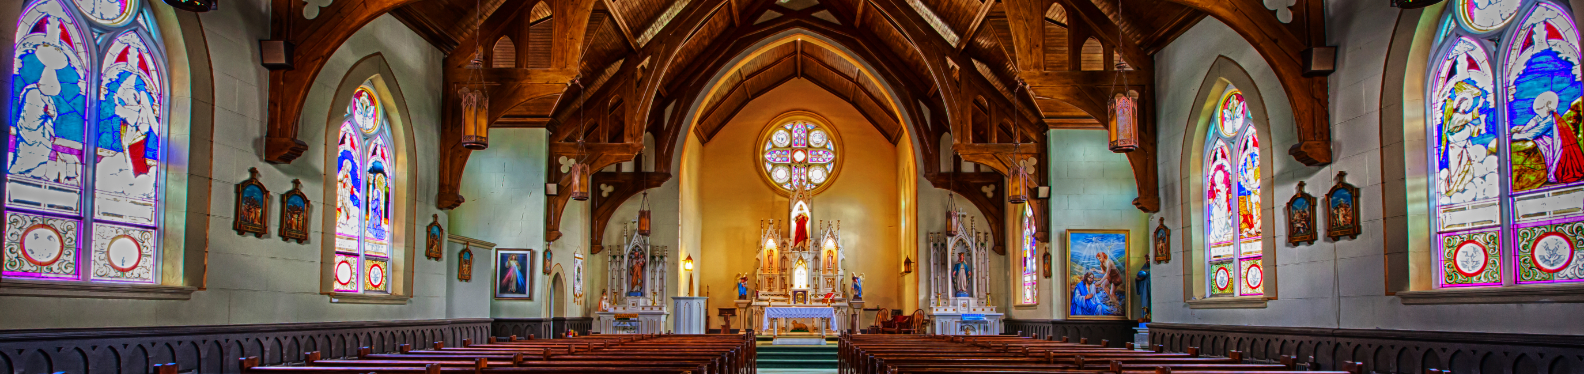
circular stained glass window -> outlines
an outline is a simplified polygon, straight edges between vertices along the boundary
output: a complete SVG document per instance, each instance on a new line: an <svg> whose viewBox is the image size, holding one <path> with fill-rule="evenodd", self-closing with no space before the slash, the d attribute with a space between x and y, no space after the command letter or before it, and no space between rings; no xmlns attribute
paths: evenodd
<svg viewBox="0 0 1584 374"><path fill-rule="evenodd" d="M368 85L359 86L354 92L352 101L348 109L353 120L361 131L367 134L371 134L380 129L381 113L380 106L381 104L378 97Z"/></svg>
<svg viewBox="0 0 1584 374"><path fill-rule="evenodd" d="M1464 27L1473 33L1486 33L1501 28L1515 18L1523 1L1519 0L1460 0L1454 6L1459 19Z"/></svg>
<svg viewBox="0 0 1584 374"><path fill-rule="evenodd" d="M822 190L834 180L839 169L841 160L840 137L823 119L809 112L794 112L782 115L768 125L757 143L759 161L762 163L761 176L779 191L788 192L801 188L814 192Z"/></svg>
<svg viewBox="0 0 1584 374"><path fill-rule="evenodd" d="M139 2L138 0L73 0L86 17L99 24L111 27L118 27L128 24L136 13Z"/></svg>

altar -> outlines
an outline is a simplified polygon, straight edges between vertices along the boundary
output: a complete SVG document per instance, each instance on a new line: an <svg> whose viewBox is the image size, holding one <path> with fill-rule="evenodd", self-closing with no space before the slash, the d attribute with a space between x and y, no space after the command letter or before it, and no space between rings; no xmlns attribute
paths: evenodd
<svg viewBox="0 0 1584 374"><path fill-rule="evenodd" d="M779 333L783 327L788 326L783 322L789 319L811 319L817 322L809 328L819 330L821 340L827 336L827 331L836 330L834 321L836 317L835 309L831 307L819 306L782 306L778 307L768 307L764 308L761 324L763 326L769 326L773 336L779 338ZM804 331L810 333L814 331Z"/></svg>
<svg viewBox="0 0 1584 374"><path fill-rule="evenodd" d="M992 244L991 235L977 231L976 224L952 204L948 204L947 231L929 234L928 266L931 272L930 281L930 307L931 333L943 335L999 335L1003 330L1003 316L990 301L989 276L981 269L989 269L990 257L988 250Z"/></svg>
<svg viewBox="0 0 1584 374"><path fill-rule="evenodd" d="M602 334L658 334L668 331L665 322L670 314L664 299L667 294L666 285L667 254L665 246L651 246L647 236L627 225L622 231L625 242L622 247L611 252L606 263L608 277L606 287L601 293L594 323L593 330Z"/></svg>

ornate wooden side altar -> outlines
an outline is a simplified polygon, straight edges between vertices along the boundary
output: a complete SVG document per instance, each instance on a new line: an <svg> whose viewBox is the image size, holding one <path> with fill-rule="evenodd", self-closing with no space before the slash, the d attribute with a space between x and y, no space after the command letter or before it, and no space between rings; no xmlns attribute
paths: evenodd
<svg viewBox="0 0 1584 374"><path fill-rule="evenodd" d="M665 320L669 314L666 304L665 274L666 268L666 246L650 246L648 237L626 225L623 230L623 237L628 238L621 250L612 252L607 263L608 279L607 288L602 294L594 330L604 334L656 334L665 332Z"/></svg>
<svg viewBox="0 0 1584 374"><path fill-rule="evenodd" d="M931 333L947 335L998 335L1002 332L1004 315L989 303L989 280L985 270L989 269L990 234L978 232L972 219L965 223L966 214L949 208L948 230L944 233L929 233L929 257L931 292L929 313L933 321Z"/></svg>

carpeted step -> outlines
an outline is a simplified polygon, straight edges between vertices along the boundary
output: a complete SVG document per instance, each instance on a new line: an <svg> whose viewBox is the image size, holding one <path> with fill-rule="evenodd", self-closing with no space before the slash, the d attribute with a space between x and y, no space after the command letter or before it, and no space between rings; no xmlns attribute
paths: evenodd
<svg viewBox="0 0 1584 374"><path fill-rule="evenodd" d="M757 348L757 367L775 369L834 369L838 367L838 346L832 345L815 346L811 345L803 346L793 345L771 346L761 346Z"/></svg>

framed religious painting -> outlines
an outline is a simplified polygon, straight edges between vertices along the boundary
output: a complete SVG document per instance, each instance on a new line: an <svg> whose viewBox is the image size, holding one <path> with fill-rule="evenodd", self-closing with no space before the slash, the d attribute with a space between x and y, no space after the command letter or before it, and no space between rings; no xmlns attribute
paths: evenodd
<svg viewBox="0 0 1584 374"><path fill-rule="evenodd" d="M425 257L437 261L442 260L443 254L443 247L445 240L443 227L438 223L438 214L432 214L432 221L426 228L426 246Z"/></svg>
<svg viewBox="0 0 1584 374"><path fill-rule="evenodd" d="M532 277L533 251L529 249L496 249L494 280L495 299L513 299L532 300L532 293L533 281Z"/></svg>
<svg viewBox="0 0 1584 374"><path fill-rule="evenodd" d="M459 252L458 259L459 259L458 268L457 279L462 282L470 282L472 279L474 258L470 246L466 246L463 250Z"/></svg>
<svg viewBox="0 0 1584 374"><path fill-rule="evenodd" d="M1297 186L1295 195L1290 199L1286 207L1288 244L1295 246L1306 243L1313 244L1317 239L1318 235L1315 222L1315 214L1316 198L1305 191L1306 182L1300 181Z"/></svg>
<svg viewBox="0 0 1584 374"><path fill-rule="evenodd" d="M551 274L551 269L553 262L553 258L551 249L546 248L543 253L542 266L541 266L543 274L547 275Z"/></svg>
<svg viewBox="0 0 1584 374"><path fill-rule="evenodd" d="M1154 258L1154 263L1160 264L1163 263L1169 263L1171 259L1170 242L1171 229L1164 225L1164 217L1160 217L1158 225L1153 234L1152 243Z"/></svg>
<svg viewBox="0 0 1584 374"><path fill-rule="evenodd" d="M293 189L283 194L281 202L281 211L279 235L283 241L294 240L301 244L308 240L308 222L311 212L311 203L305 193L301 192L301 180L293 179Z"/></svg>
<svg viewBox="0 0 1584 374"><path fill-rule="evenodd" d="M250 178L241 182L235 186L234 230L240 235L253 234L257 238L267 234L270 195L267 188L259 179L259 173L257 168L249 168Z"/></svg>
<svg viewBox="0 0 1584 374"><path fill-rule="evenodd" d="M1347 172L1338 172L1336 185L1326 194L1327 224L1327 237L1333 240L1337 240L1342 237L1348 237L1355 240L1361 231L1358 207L1359 189L1345 181Z"/></svg>
<svg viewBox="0 0 1584 374"><path fill-rule="evenodd" d="M1127 319L1130 294L1128 277L1124 275L1128 268L1129 230L1068 230L1066 240L1066 255L1068 311L1068 319L1101 319L1114 320Z"/></svg>

